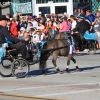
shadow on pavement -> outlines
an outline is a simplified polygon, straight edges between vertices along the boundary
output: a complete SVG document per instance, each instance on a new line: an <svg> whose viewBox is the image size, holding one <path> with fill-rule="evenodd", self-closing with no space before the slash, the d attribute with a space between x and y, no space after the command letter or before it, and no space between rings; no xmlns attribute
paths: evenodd
<svg viewBox="0 0 100 100"><path fill-rule="evenodd" d="M46 68L45 71L46 75L50 75L57 74L55 67L50 67L52 68ZM39 70L32 70L34 71L30 71L28 75L29 77L33 76L37 76L42 75L42 72ZM94 66L92 67L88 67L80 68L81 72L89 70L91 70L95 69L100 68L100 66ZM63 74L67 72L65 70L62 70L61 69L60 74ZM76 72L76 71L75 67L74 69L70 69L70 72L74 72L72 71Z"/></svg>

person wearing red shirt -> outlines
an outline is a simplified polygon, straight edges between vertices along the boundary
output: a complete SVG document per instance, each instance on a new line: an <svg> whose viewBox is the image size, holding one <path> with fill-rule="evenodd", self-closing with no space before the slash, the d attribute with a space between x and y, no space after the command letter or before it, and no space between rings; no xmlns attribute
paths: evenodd
<svg viewBox="0 0 100 100"><path fill-rule="evenodd" d="M16 19L12 19L12 23L10 29L11 34L15 37L18 37L18 26L15 20Z"/></svg>
<svg viewBox="0 0 100 100"><path fill-rule="evenodd" d="M48 29L50 28L54 30L55 30L56 27L54 26L52 21L50 19L46 26L46 34L48 34Z"/></svg>

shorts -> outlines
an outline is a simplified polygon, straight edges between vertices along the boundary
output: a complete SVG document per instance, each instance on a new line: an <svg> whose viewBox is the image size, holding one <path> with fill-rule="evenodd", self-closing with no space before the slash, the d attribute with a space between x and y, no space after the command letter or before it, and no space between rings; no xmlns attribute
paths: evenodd
<svg viewBox="0 0 100 100"><path fill-rule="evenodd" d="M97 40L100 44L100 32L97 32Z"/></svg>

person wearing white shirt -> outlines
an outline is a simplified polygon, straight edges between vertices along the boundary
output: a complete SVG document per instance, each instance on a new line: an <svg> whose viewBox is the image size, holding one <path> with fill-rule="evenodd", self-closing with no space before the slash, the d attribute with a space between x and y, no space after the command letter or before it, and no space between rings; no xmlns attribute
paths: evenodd
<svg viewBox="0 0 100 100"><path fill-rule="evenodd" d="M71 30L73 30L76 26L77 23L74 15L71 15L70 17L71 23L72 21L71 26Z"/></svg>
<svg viewBox="0 0 100 100"><path fill-rule="evenodd" d="M34 16L31 17L31 22L33 26L33 28L36 27L38 27L38 22L36 21Z"/></svg>
<svg viewBox="0 0 100 100"><path fill-rule="evenodd" d="M42 30L35 30L37 31L36 38L36 49L39 49L42 41L44 40L45 34L40 31Z"/></svg>

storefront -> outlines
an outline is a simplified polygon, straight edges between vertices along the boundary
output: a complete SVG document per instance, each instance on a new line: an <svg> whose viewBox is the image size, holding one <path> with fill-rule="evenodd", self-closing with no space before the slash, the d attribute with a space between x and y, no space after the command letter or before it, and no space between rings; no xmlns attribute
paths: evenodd
<svg viewBox="0 0 100 100"><path fill-rule="evenodd" d="M70 15L73 14L73 8L81 8L87 10L87 9L89 10L93 10L91 11L96 12L97 9L100 4L100 0L6 0L10 2L11 2L11 6L8 6L4 8L0 8L1 15L2 14L12 13L10 14L13 15L19 12L22 12L23 16L24 15L28 14L33 15L31 14L35 15L39 15L37 14L42 13L43 16L46 16L44 15L52 13L57 14L64 14L62 13L66 12Z"/></svg>
<svg viewBox="0 0 100 100"><path fill-rule="evenodd" d="M38 15L40 13L42 13L43 16L46 16L44 15L52 13L57 14L64 14L62 13L66 12L70 15L73 14L73 0L33 0L32 5L33 5L33 9L36 9L34 10L33 10L33 14Z"/></svg>
<svg viewBox="0 0 100 100"><path fill-rule="evenodd" d="M1 1L0 4L0 14L6 15L4 14L10 13L10 8L11 4L10 0L5 0L5 2Z"/></svg>
<svg viewBox="0 0 100 100"><path fill-rule="evenodd" d="M12 15L16 14L16 13L20 12L24 15L28 14L27 15L29 14L32 15L32 9L33 11L32 6L32 0L11 0L12 4L11 2L11 11Z"/></svg>

